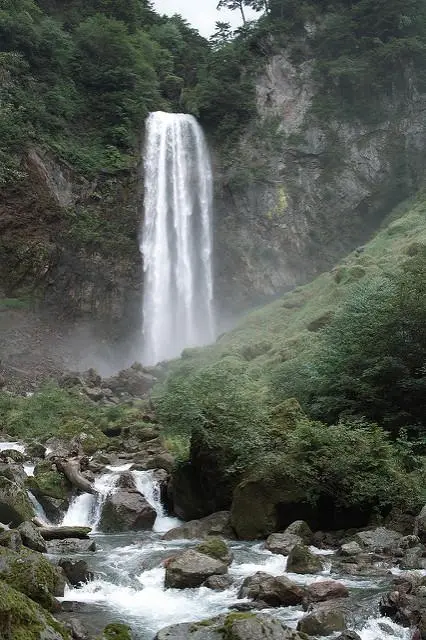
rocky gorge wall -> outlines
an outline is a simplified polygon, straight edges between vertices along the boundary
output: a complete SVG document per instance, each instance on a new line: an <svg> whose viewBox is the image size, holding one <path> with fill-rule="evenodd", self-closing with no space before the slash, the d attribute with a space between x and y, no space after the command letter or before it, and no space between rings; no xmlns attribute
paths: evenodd
<svg viewBox="0 0 426 640"><path fill-rule="evenodd" d="M294 64L286 51L272 57L256 82L257 116L225 158L210 140L215 171L215 227L216 295L223 323L250 307L261 303L329 268L342 256L368 238L391 208L419 186L425 169L426 126L424 119L426 96L417 92L414 79L407 83L409 90L384 97L381 113L372 113L369 123L354 118L339 120L315 113L312 108L320 88L314 82L312 60ZM139 336L143 273L138 244L143 195L140 165L113 175L107 172L90 181L50 153L34 148L25 156L25 178L15 186L1 189L0 198L0 323L8 310L8 300L16 300L65 321L89 323L91 334L110 343ZM137 358L134 345L122 366Z"/></svg>
<svg viewBox="0 0 426 640"><path fill-rule="evenodd" d="M315 99L323 89L316 85L313 75L313 62L308 60L296 65L287 51L271 58L256 83L257 118L250 126L229 158L216 157L216 247L218 292L223 308L238 310L259 302L306 281L333 265L341 257L366 240L393 206L413 192L422 180L426 159L425 149L426 131L423 115L426 103L426 96L417 92L414 78L408 79L408 92L384 96L380 111L368 113L362 121L353 117L340 120L315 112Z"/></svg>

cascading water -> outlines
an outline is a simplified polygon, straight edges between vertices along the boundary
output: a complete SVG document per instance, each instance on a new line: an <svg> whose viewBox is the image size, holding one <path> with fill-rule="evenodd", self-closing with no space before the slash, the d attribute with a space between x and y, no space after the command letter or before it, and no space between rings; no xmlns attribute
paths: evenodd
<svg viewBox="0 0 426 640"><path fill-rule="evenodd" d="M143 340L143 363L150 364L178 356L185 347L205 344L212 341L214 337L212 255L212 174L209 155L202 131L194 117L189 115L154 112L147 119L147 136L145 152L145 209L141 248L144 262Z"/></svg>

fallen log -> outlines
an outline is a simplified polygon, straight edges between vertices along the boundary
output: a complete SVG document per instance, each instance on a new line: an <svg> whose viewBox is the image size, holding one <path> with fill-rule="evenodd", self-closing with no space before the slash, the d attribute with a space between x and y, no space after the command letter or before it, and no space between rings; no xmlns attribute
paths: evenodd
<svg viewBox="0 0 426 640"><path fill-rule="evenodd" d="M55 464L58 470L64 474L65 476L74 487L84 492L93 494L97 493L92 483L83 476L81 472L80 461L79 457L66 459L58 457L59 458L55 458Z"/></svg>
<svg viewBox="0 0 426 640"><path fill-rule="evenodd" d="M62 540L67 538L82 539L88 539L91 531L91 527L66 526L48 527L44 526L39 528L38 531L45 540Z"/></svg>

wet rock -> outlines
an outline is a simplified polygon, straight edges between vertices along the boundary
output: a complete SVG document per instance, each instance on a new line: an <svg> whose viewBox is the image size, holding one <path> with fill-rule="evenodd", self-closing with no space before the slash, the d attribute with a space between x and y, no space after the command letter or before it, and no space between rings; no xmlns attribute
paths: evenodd
<svg viewBox="0 0 426 640"><path fill-rule="evenodd" d="M302 618L297 625L297 630L312 636L328 636L335 632L344 630L346 625L344 613L340 609L326 608L318 608Z"/></svg>
<svg viewBox="0 0 426 640"><path fill-rule="evenodd" d="M166 627L158 632L154 640L222 640L226 638L237 640L257 640L261 638L268 638L268 640L303 640L303 636L296 631L287 627L280 621L266 614L242 613L237 612L226 615L222 615L211 619L193 623L183 623Z"/></svg>
<svg viewBox="0 0 426 640"><path fill-rule="evenodd" d="M320 557L312 553L309 548L303 545L296 545L292 550L288 556L286 570L289 572L304 574L314 574L319 573L324 569L323 562Z"/></svg>
<svg viewBox="0 0 426 640"><path fill-rule="evenodd" d="M69 538L67 539L46 541L47 550L49 554L55 554L66 555L70 553L83 553L96 551L96 545L95 541L91 540Z"/></svg>
<svg viewBox="0 0 426 640"><path fill-rule="evenodd" d="M229 565L231 564L233 559L233 555L230 550L226 544L221 538L215 537L208 538L202 543L195 548L196 552L202 553L215 559L223 562Z"/></svg>
<svg viewBox="0 0 426 640"><path fill-rule="evenodd" d="M35 551L43 553L47 552L46 544L37 527L31 522L23 522L17 529L20 534L23 544L27 547Z"/></svg>
<svg viewBox="0 0 426 640"><path fill-rule="evenodd" d="M422 509L418 516L416 517L414 527L414 534L420 538L420 541L426 543L426 504Z"/></svg>
<svg viewBox="0 0 426 640"><path fill-rule="evenodd" d="M42 444L36 441L34 441L27 445L25 451L28 458L33 459L44 459L46 452L46 447Z"/></svg>
<svg viewBox="0 0 426 640"><path fill-rule="evenodd" d="M383 553L381 552L389 553L395 548L403 537L399 532L393 531L384 527L379 527L373 530L371 530L358 532L354 537L356 542L369 551L373 551L377 553Z"/></svg>
<svg viewBox="0 0 426 640"><path fill-rule="evenodd" d="M5 582L0 579L0 633L5 631L4 625L7 625L6 629L7 635L0 635L1 639L8 640L20 639L31 640L63 640L68 637L65 627L53 618L47 611L23 594L13 588Z"/></svg>
<svg viewBox="0 0 426 640"><path fill-rule="evenodd" d="M360 635L356 632L352 630L345 630L335 639L338 640L362 640Z"/></svg>
<svg viewBox="0 0 426 640"><path fill-rule="evenodd" d="M203 584L203 586L215 591L222 591L228 589L234 582L232 578L228 575L213 575L208 578Z"/></svg>
<svg viewBox="0 0 426 640"><path fill-rule="evenodd" d="M344 556L349 557L356 556L362 552L362 548L361 547L357 542L354 541L343 544L340 549L340 553Z"/></svg>
<svg viewBox="0 0 426 640"><path fill-rule="evenodd" d="M330 580L325 580L312 583L306 587L306 594L304 599L305 605L312 603L321 602L333 599L341 598L345 598L349 596L349 592L346 586L338 581Z"/></svg>
<svg viewBox="0 0 426 640"><path fill-rule="evenodd" d="M295 546L303 544L303 540L300 536L289 533L283 532L285 533L275 533L270 535L267 539L265 543L265 548L272 552L272 553L285 555L286 557L292 551Z"/></svg>
<svg viewBox="0 0 426 640"><path fill-rule="evenodd" d="M148 461L147 465L147 469L163 469L170 473L173 471L176 462L174 457L170 453L166 452L162 452L160 453L154 454L152 458Z"/></svg>
<svg viewBox="0 0 426 640"><path fill-rule="evenodd" d="M222 511L209 515L204 518L190 521L178 527L172 529L162 536L164 540L187 539L204 539L210 536L220 535L226 538L235 538L230 525L230 511Z"/></svg>
<svg viewBox="0 0 426 640"><path fill-rule="evenodd" d="M29 499L25 490L17 484L0 475L0 522L11 525L15 527L25 521L31 520L35 515L34 509Z"/></svg>
<svg viewBox="0 0 426 640"><path fill-rule="evenodd" d="M133 640L133 637L130 626L120 623L111 623L106 626L103 632L100 640Z"/></svg>
<svg viewBox="0 0 426 640"><path fill-rule="evenodd" d="M193 550L188 550L177 557L173 558L167 562L165 580L165 586L171 588L184 588L199 587L208 578L213 575L221 575L227 573L228 567L226 563L206 555Z"/></svg>
<svg viewBox="0 0 426 640"><path fill-rule="evenodd" d="M0 462L0 476L4 477L20 486L24 486L27 480L27 476L22 465L13 463Z"/></svg>
<svg viewBox="0 0 426 640"><path fill-rule="evenodd" d="M83 583L87 582L93 578L93 573L89 570L87 562L84 560L78 560L74 561L69 559L62 559L58 562L58 566L61 567L64 573L70 584L74 586L78 586Z"/></svg>
<svg viewBox="0 0 426 640"><path fill-rule="evenodd" d="M151 529L156 519L156 512L147 501L141 493L127 489L120 489L107 498L103 507L99 528L105 532L117 532L133 530L144 530Z"/></svg>
<svg viewBox="0 0 426 640"><path fill-rule="evenodd" d="M49 610L53 610L56 604L55 597L64 595L65 581L62 572L57 567L52 565L42 554L32 551L23 548L19 553L4 548L0 548L0 579L6 582L15 589L19 591Z"/></svg>
<svg viewBox="0 0 426 640"><path fill-rule="evenodd" d="M254 600L261 601L272 607L297 605L302 602L305 594L305 590L284 576L275 577L263 572L258 572L254 575L245 579L240 589L238 596L240 598L249 598Z"/></svg>
<svg viewBox="0 0 426 640"><path fill-rule="evenodd" d="M26 455L17 450L13 449L6 449L0 452L0 461L6 463L12 463L23 464L26 460Z"/></svg>
<svg viewBox="0 0 426 640"><path fill-rule="evenodd" d="M69 631L73 640L89 640L89 635L87 631L84 627L80 620L76 618L70 618L65 625Z"/></svg>
<svg viewBox="0 0 426 640"><path fill-rule="evenodd" d="M313 534L309 526L305 521L301 520L297 520L289 525L284 532L290 535L295 535L299 537L303 540L304 544L310 544L312 541Z"/></svg>
<svg viewBox="0 0 426 640"><path fill-rule="evenodd" d="M418 545L408 550L403 557L400 562L400 568L408 570L421 570L426 569L426 549L424 545Z"/></svg>
<svg viewBox="0 0 426 640"><path fill-rule="evenodd" d="M133 476L130 471L128 471L120 474L118 481L116 486L119 488L126 489L136 490L136 487L135 482Z"/></svg>
<svg viewBox="0 0 426 640"><path fill-rule="evenodd" d="M14 551L19 552L23 546L21 536L19 531L11 529L12 530L5 530L0 533L0 546L10 549Z"/></svg>

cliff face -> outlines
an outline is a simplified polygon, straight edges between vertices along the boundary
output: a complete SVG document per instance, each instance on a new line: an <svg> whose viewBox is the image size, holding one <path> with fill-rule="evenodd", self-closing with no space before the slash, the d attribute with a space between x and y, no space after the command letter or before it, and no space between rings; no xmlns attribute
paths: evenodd
<svg viewBox="0 0 426 640"><path fill-rule="evenodd" d="M419 186L426 164L426 95L418 94L414 77L406 94L396 92L384 98L379 115L373 113L369 125L364 120L328 118L312 111L314 98L319 90L313 79L313 64L308 60L296 66L285 52L274 56L257 79L257 116L226 158L213 148L216 182L215 203L216 290L222 316L236 314L326 270L342 256L368 238L391 208ZM50 155L34 149L25 156L26 178L14 187L3 189L0 195L0 299L25 299L54 311L54 316L89 320L98 336L110 340L139 333L142 286L142 264L138 247L142 198L140 168L112 176L106 173L89 183L70 167Z"/></svg>
<svg viewBox="0 0 426 640"><path fill-rule="evenodd" d="M414 190L422 179L426 161L426 126L424 115L426 96L416 92L414 78L408 94L397 93L384 97L379 114L371 114L371 125L356 119L337 120L314 114L311 108L315 94L319 90L312 77L312 64L306 61L297 66L283 53L273 57L256 83L258 118L241 139L233 156L232 166L226 166L221 157L217 156L216 233L217 279L219 296L223 308L237 310L285 290L328 268L340 257L366 240L393 206Z"/></svg>

